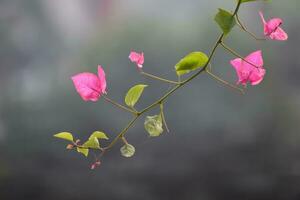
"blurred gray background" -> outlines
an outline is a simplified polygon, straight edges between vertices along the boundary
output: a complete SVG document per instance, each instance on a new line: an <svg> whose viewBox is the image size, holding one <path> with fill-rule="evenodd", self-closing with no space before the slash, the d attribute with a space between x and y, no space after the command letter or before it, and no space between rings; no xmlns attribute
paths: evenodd
<svg viewBox="0 0 300 200"><path fill-rule="evenodd" d="M130 120L130 115L113 107L102 100L95 103L83 101L76 92L70 79L72 75L84 71L96 72L98 64L102 64L107 74L108 95L121 103L128 88L138 83L150 84L137 107L141 110L162 95L170 86L140 76L137 72L135 65L128 61L129 50L145 51L145 71L175 80L174 64L182 57L192 51L200 50L208 53L220 32L213 19L218 7L232 10L236 0L147 0L1 0L0 5L0 149L0 200L28 199L33 200L129 199L134 200L177 199L222 200L228 199L283 200L300 199L300 123L299 58L300 1L294 0L285 1L275 0L270 3L254 3L244 4L241 9L241 18L253 32L262 35L262 27L258 11L263 10L267 18L278 16L284 19L283 27L289 34L288 42L256 42L236 27L226 41L243 55L262 48L267 72L264 82L256 87L249 86L244 96L219 84L206 75L202 75L173 95L164 107L171 132L158 138L149 138L143 127L142 119L127 133L128 141L136 146L136 155L128 160L119 154L120 142L103 157L101 167L93 172L88 168L93 159L65 150L65 142L53 138L53 134L63 131L72 132L76 137L85 139L95 130L104 130L112 139ZM214 72L234 84L237 76L228 61L234 57L219 48L213 63ZM155 110L148 114L154 114L159 111Z"/></svg>

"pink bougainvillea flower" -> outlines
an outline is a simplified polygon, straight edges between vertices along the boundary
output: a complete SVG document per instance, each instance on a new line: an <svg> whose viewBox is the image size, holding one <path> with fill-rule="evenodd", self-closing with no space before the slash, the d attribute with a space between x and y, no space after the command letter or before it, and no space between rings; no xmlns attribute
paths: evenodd
<svg viewBox="0 0 300 200"><path fill-rule="evenodd" d="M266 22L266 21L262 12L259 12L259 14L261 18L264 28L264 35L270 38L270 39L277 40L287 40L288 38L288 36L286 32L281 28L280 27L283 22L282 19L278 18L273 18Z"/></svg>
<svg viewBox="0 0 300 200"><path fill-rule="evenodd" d="M101 96L101 95L106 93L106 82L105 73L101 65L98 65L98 76L92 73L86 72L80 73L76 75L72 76L72 78L74 85L77 91L84 101L97 101Z"/></svg>
<svg viewBox="0 0 300 200"><path fill-rule="evenodd" d="M249 81L251 84L252 85L256 85L260 83L263 79L266 72L266 71L263 67L263 61L261 49L252 53L245 58L246 61L242 60L241 58L237 58L233 60L230 61L231 65L235 68L238 78L237 84L241 84L245 86Z"/></svg>
<svg viewBox="0 0 300 200"><path fill-rule="evenodd" d="M131 61L132 62L136 63L136 64L140 70L143 66L144 60L144 53L142 52L143 53L139 53L132 51L131 52L129 56L129 58Z"/></svg>

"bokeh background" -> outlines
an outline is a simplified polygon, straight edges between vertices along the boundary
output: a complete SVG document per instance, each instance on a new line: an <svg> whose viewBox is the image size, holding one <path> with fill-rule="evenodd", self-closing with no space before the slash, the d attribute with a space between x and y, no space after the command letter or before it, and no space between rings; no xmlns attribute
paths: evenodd
<svg viewBox="0 0 300 200"><path fill-rule="evenodd" d="M286 200L300 199L300 92L299 43L300 17L299 12L300 4L298 0L263 2L244 4L239 15L252 32L262 35L262 26L257 12L263 9L267 18L275 16L284 18L284 28L289 34L288 42L256 42L236 27L226 41L243 56L257 49L263 49L267 74L263 83L255 87L249 86L246 95L241 95L219 84L206 75L202 75L173 95L165 105L166 115L171 132L158 138L149 138L143 127L143 118L127 133L128 141L136 146L136 155L128 160L119 154L120 143L103 157L101 167L94 171L88 169L93 158L87 159L79 154L65 150L65 142L53 138L53 134L63 131L72 132L76 137L86 139L94 130L102 130L112 138L130 121L130 115L113 107L102 100L95 103L81 101L70 80L71 75L84 71L96 72L98 64L102 64L107 74L109 96L122 103L126 91L136 83L150 84L137 107L142 109L161 96L171 86L141 77L137 72L135 65L128 61L129 50L145 51L145 71L175 80L174 64L187 53L198 50L209 52L220 31L212 19L219 6L231 10L235 7L235 0L163 0L6 0L1 0L0 5L0 196L1 200L28 199L32 200L131 199L184 199L221 200L225 199ZM228 62L233 56L219 48L213 63L213 71L233 84L236 80L235 72ZM159 111L155 110L148 114L154 114Z"/></svg>

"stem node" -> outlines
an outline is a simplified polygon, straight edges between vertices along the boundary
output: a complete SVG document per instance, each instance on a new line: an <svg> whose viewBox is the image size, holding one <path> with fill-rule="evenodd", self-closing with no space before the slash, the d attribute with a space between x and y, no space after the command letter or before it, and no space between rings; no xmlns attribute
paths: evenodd
<svg viewBox="0 0 300 200"><path fill-rule="evenodd" d="M136 116L140 116L142 113L140 112L136 112Z"/></svg>

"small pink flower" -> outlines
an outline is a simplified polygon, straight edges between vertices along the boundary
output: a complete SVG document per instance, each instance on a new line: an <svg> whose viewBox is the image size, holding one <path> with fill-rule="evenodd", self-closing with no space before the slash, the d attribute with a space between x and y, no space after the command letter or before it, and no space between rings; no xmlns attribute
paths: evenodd
<svg viewBox="0 0 300 200"><path fill-rule="evenodd" d="M129 58L131 61L132 62L136 63L136 64L140 70L141 69L142 69L144 61L144 53L142 52L143 53L139 53L132 51L131 52L129 56Z"/></svg>
<svg viewBox="0 0 300 200"><path fill-rule="evenodd" d="M230 61L231 65L235 68L238 78L237 84L241 84L245 86L246 85L248 81L252 84L250 85L256 85L260 83L263 79L266 72L266 71L263 67L263 62L262 53L260 50L252 53L245 58L246 61L242 60L241 58L237 58L233 60Z"/></svg>
<svg viewBox="0 0 300 200"><path fill-rule="evenodd" d="M90 170L93 170L100 166L101 164L100 160L96 160L98 161L94 161L96 162L92 164L90 168L92 169Z"/></svg>
<svg viewBox="0 0 300 200"><path fill-rule="evenodd" d="M281 26L283 22L282 19L278 18L273 18L266 22L266 20L265 20L262 12L259 12L259 14L261 18L264 28L264 35L270 38L270 39L277 40L287 40L288 38L288 36L286 32L281 28L279 27Z"/></svg>
<svg viewBox="0 0 300 200"><path fill-rule="evenodd" d="M73 83L77 91L84 101L97 101L101 96L101 95L106 93L106 82L105 73L101 66L102 65L98 65L98 76L92 73L86 72L80 73L76 75L72 76Z"/></svg>

